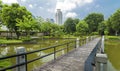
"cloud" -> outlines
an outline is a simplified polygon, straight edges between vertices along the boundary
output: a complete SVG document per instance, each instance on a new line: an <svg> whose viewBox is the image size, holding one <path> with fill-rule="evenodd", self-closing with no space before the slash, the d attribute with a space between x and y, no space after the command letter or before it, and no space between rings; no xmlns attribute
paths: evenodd
<svg viewBox="0 0 120 71"><path fill-rule="evenodd" d="M68 12L65 17L67 18L70 17L74 18L78 15L74 12Z"/></svg>
<svg viewBox="0 0 120 71"><path fill-rule="evenodd" d="M18 3L18 1L16 0L2 0L3 3L11 4L12 3Z"/></svg>
<svg viewBox="0 0 120 71"><path fill-rule="evenodd" d="M26 0L21 0L22 2L26 2Z"/></svg>
<svg viewBox="0 0 120 71"><path fill-rule="evenodd" d="M28 5L30 6L28 7L33 8L33 5L31 4Z"/></svg>
<svg viewBox="0 0 120 71"><path fill-rule="evenodd" d="M61 0L63 1L57 0L56 7L56 9L60 9L64 12L70 11L78 7L85 6L83 5L89 4L93 2L93 0Z"/></svg>

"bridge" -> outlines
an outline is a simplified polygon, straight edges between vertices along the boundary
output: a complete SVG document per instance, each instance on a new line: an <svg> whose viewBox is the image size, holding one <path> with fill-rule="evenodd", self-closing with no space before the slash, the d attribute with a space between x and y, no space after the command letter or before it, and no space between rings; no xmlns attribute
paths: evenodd
<svg viewBox="0 0 120 71"><path fill-rule="evenodd" d="M33 71L96 71L100 71L99 66L100 66L100 62L101 62L106 65L107 60L106 55L98 55L98 60L96 60L97 61L98 61L97 65L96 66L99 69L95 70L95 63L97 62L95 62L96 54L101 50L101 43L102 41L100 37L90 39L92 38L88 39L88 38L82 41L83 43L87 42L85 43L87 44L81 45L81 41L78 39L75 41L73 41L71 42L58 45L57 45L43 49L38 50L30 52L26 52L18 54L12 55L13 56L8 56L1 58L0 59L1 60L13 57L17 57L24 56L23 58L25 59L17 59L22 61L19 62L21 63L17 63L17 64L6 68L0 69L0 71L3 71L17 67L17 68L20 67L18 70L19 71L27 71L27 64L39 59L46 57L50 55L54 54L54 60L51 61L37 68L33 69ZM54 49L54 51L53 52L48 54L34 59L29 61L27 61L27 54L29 54L37 52L44 50L48 50L46 49ZM67 49L67 54L65 54L59 57L56 57L56 53L60 51L64 50ZM67 47L59 50L56 50L56 47L60 46L64 46L62 45L67 45ZM71 52L70 49L68 46L70 46L71 43L73 43L75 44L71 46L74 48ZM104 59L99 58L101 57ZM105 71L107 70L102 70Z"/></svg>
<svg viewBox="0 0 120 71"><path fill-rule="evenodd" d="M57 59L56 60L46 64L46 65L43 66L39 68L33 70L36 71L84 71L85 62L90 54L93 50L97 44L99 42L100 38L96 38L98 39L95 39L82 46L80 46L80 47L75 49L67 54Z"/></svg>

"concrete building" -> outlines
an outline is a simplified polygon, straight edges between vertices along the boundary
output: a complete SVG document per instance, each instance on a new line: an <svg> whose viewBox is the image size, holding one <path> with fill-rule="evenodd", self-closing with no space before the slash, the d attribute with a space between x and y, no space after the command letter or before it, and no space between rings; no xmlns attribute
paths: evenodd
<svg viewBox="0 0 120 71"><path fill-rule="evenodd" d="M47 18L46 21L53 23L55 23L54 20L54 19Z"/></svg>
<svg viewBox="0 0 120 71"><path fill-rule="evenodd" d="M61 9L57 9L57 11L55 15L55 23L60 24L62 24L62 18L63 20L62 15Z"/></svg>

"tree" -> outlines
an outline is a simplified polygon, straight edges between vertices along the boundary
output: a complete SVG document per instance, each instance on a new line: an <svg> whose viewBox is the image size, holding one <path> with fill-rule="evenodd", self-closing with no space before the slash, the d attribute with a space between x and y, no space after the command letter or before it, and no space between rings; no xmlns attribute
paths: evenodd
<svg viewBox="0 0 120 71"><path fill-rule="evenodd" d="M15 31L15 32L17 36L18 39L20 34L18 30L20 28L17 26L16 25L17 22L16 19L20 19L23 20L23 16L27 16L32 14L28 11L27 10L25 7L18 6L20 5L16 3L11 4L13 5L4 5L2 9L2 16L1 14L2 18L2 22L6 25L10 32L11 31Z"/></svg>
<svg viewBox="0 0 120 71"><path fill-rule="evenodd" d="M27 36L29 36L31 31L35 29L37 25L36 24L35 18L34 20L31 16L31 15L27 16L23 16L23 20L19 19L17 19L17 25L15 26L18 26L20 30L20 31L24 31L27 32Z"/></svg>
<svg viewBox="0 0 120 71"><path fill-rule="evenodd" d="M42 31L45 35L49 35L51 30L51 23L50 22L46 22L46 21L42 23L40 29L41 27L41 33Z"/></svg>
<svg viewBox="0 0 120 71"><path fill-rule="evenodd" d="M103 21L100 23L99 24L98 28L99 34L104 35L104 32L107 31L107 21Z"/></svg>
<svg viewBox="0 0 120 71"><path fill-rule="evenodd" d="M53 37L61 37L59 36L63 35L63 30L61 26L62 25L54 24L55 23L51 24L51 30L50 35Z"/></svg>
<svg viewBox="0 0 120 71"><path fill-rule="evenodd" d="M67 18L67 19L64 24L64 26L65 32L71 34L69 33L74 33L76 30L76 25L73 19L71 18Z"/></svg>
<svg viewBox="0 0 120 71"><path fill-rule="evenodd" d="M84 21L83 20L79 22L76 26L76 31L81 34L83 35L87 34L88 30L88 24Z"/></svg>
<svg viewBox="0 0 120 71"><path fill-rule="evenodd" d="M110 15L109 23L111 24L112 28L115 32L115 35L118 35L118 32L120 32L120 18L119 20L120 16L120 9L118 9L111 17Z"/></svg>
<svg viewBox="0 0 120 71"><path fill-rule="evenodd" d="M39 30L40 33L42 31L41 26L44 22L45 22L43 18L39 16L39 17L36 18L36 23L37 21L36 26L37 24L36 29Z"/></svg>
<svg viewBox="0 0 120 71"><path fill-rule="evenodd" d="M76 18L72 20L75 22L73 23L78 24L80 20L77 18Z"/></svg>
<svg viewBox="0 0 120 71"><path fill-rule="evenodd" d="M111 21L110 17L112 16L110 16L107 21L106 26L107 24L107 28L106 28L108 32L110 35L114 35L115 32L113 28L112 27Z"/></svg>
<svg viewBox="0 0 120 71"><path fill-rule="evenodd" d="M104 18L103 14L97 13L92 13L90 14L84 19L88 25L89 27L89 33L96 32L98 29L99 22L100 24L103 20L104 22Z"/></svg>

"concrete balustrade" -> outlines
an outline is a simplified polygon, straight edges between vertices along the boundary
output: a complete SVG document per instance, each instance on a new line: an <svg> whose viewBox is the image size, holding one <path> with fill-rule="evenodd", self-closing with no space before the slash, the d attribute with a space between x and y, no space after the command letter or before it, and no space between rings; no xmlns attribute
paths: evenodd
<svg viewBox="0 0 120 71"><path fill-rule="evenodd" d="M97 53L96 56L96 70L94 71L107 71L107 59L108 61L107 56L106 54ZM102 67L102 65L103 65L103 66Z"/></svg>
<svg viewBox="0 0 120 71"><path fill-rule="evenodd" d="M76 48L79 48L79 45L80 41L78 37L76 40Z"/></svg>
<svg viewBox="0 0 120 71"><path fill-rule="evenodd" d="M18 56L16 59L16 63L18 64L22 63L26 61L25 58L26 60L25 55L20 55L22 56ZM23 47L17 47L16 53L19 54L27 52L25 51L27 50ZM22 65L22 66L17 67L16 71L26 71L26 65Z"/></svg>

